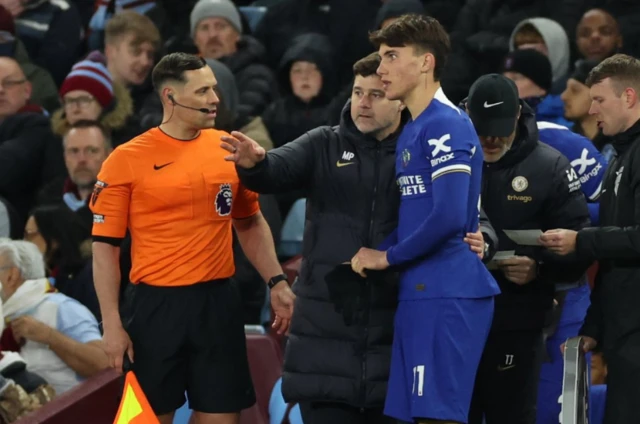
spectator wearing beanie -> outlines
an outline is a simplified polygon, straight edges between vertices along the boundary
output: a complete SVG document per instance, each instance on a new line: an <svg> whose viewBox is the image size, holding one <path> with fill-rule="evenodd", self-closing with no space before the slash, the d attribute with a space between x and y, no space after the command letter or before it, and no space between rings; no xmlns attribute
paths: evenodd
<svg viewBox="0 0 640 424"><path fill-rule="evenodd" d="M30 58L23 43L15 35L15 24L12 15L0 4L0 56L4 56L11 57L17 61L33 88L30 100L31 103L40 106L50 112L58 108L59 104L57 89L52 77L47 70L33 63Z"/></svg>
<svg viewBox="0 0 640 424"><path fill-rule="evenodd" d="M518 88L519 97L535 110L537 121L551 122L571 128L573 124L564 118L564 106L559 95L549 94L552 84L552 70L550 61L545 55L534 49L521 49L510 52L505 58L503 68L503 75L512 80Z"/></svg>
<svg viewBox="0 0 640 424"><path fill-rule="evenodd" d="M112 77L106 66L104 56L98 52L93 52L86 59L75 64L61 85L59 93L63 106L53 114L52 123L54 133L61 137L65 134L71 125L81 120L97 120L111 133L114 147L129 140L137 130L128 126L129 119L133 114L133 102L128 90L122 85L113 81Z"/></svg>
<svg viewBox="0 0 640 424"><path fill-rule="evenodd" d="M569 39L563 27L557 22L551 19L538 17L524 20L519 23L513 31L510 38L510 51L529 48L537 50L547 56L551 64L552 74L552 86L550 92L552 94L559 94L565 89L569 68L570 56L571 56Z"/></svg>
<svg viewBox="0 0 640 424"><path fill-rule="evenodd" d="M200 55L206 59L218 59L230 69L236 79L239 93L238 116L238 123L241 127L253 118L261 115L269 104L277 98L277 85L274 74L266 65L266 52L261 43L251 36L243 35L243 29L239 12L233 3L229 0L200 0L193 8L190 17L191 35Z"/></svg>

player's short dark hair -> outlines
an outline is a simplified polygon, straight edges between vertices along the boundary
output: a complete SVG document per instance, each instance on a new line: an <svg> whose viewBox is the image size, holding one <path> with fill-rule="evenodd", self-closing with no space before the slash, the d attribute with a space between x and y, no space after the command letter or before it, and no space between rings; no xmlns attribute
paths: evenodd
<svg viewBox="0 0 640 424"><path fill-rule="evenodd" d="M353 69L354 77L357 76L368 77L373 75L377 75L377 70L380 64L381 59L378 53L374 52L363 58L359 60L353 65Z"/></svg>
<svg viewBox="0 0 640 424"><path fill-rule="evenodd" d="M152 82L155 89L158 90L167 82L171 81L184 83L186 82L184 74L187 71L197 70L209 65L206 62L202 57L188 53L176 52L164 56L153 69L152 74Z"/></svg>
<svg viewBox="0 0 640 424"><path fill-rule="evenodd" d="M399 47L412 46L419 55L429 51L435 58L434 79L439 80L450 50L450 42L448 34L442 25L435 19L429 16L414 14L404 15L383 29L372 32L368 37L377 49L383 44L392 47Z"/></svg>
<svg viewBox="0 0 640 424"><path fill-rule="evenodd" d="M111 137L111 133L109 129L103 125L100 121L94 120L88 120L80 120L68 126L68 127L63 138L63 142L67 134L73 129L77 129L96 128L100 131L104 138L105 142L105 147L110 148L113 146Z"/></svg>
<svg viewBox="0 0 640 424"><path fill-rule="evenodd" d="M590 71L585 83L589 87L599 83L608 78L610 78L617 95L621 95L626 88L632 88L640 95L640 60L631 56L623 54L616 54L604 60Z"/></svg>

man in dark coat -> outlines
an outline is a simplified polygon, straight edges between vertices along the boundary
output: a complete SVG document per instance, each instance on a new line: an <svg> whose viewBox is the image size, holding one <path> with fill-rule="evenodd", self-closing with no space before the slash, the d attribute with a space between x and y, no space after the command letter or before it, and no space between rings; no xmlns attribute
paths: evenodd
<svg viewBox="0 0 640 424"><path fill-rule="evenodd" d="M376 247L396 228L399 204L399 192L395 179L395 149L397 137L408 117L401 102L386 99L382 83L376 72L380 60L378 55L372 54L354 64L355 81L351 99L344 108L340 125L336 127L320 127L279 148L266 152L254 141L239 133L222 139L228 143L223 147L233 154L226 158L236 162L239 176L246 187L261 193L271 193L303 188L307 195L307 218L303 242L303 260L298 281L292 286L297 295L285 357L282 394L287 402L300 402L304 423L361 424L396 423L393 419L384 416L382 410L387 390L393 333L393 323L397 302L397 279L395 273L371 273L366 279L354 274L346 262L363 246Z"/></svg>

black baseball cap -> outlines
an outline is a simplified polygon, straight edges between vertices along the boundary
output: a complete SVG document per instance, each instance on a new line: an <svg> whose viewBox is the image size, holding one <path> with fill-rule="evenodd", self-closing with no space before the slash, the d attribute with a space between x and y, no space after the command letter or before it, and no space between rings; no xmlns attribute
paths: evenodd
<svg viewBox="0 0 640 424"><path fill-rule="evenodd" d="M487 74L476 80L470 89L467 104L468 113L479 136L506 137L510 136L515 129L520 107L517 87L511 80L499 74Z"/></svg>

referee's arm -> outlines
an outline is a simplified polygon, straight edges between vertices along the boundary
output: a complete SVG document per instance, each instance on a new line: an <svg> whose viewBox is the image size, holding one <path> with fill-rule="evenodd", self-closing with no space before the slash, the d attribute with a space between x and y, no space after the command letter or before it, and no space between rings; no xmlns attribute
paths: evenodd
<svg viewBox="0 0 640 424"><path fill-rule="evenodd" d="M264 281L267 281L273 277L283 273L282 268L278 261L275 249L273 237L269 226L262 213L259 211L251 217L239 219L233 219L233 224L240 244L247 258L260 274Z"/></svg>
<svg viewBox="0 0 640 424"><path fill-rule="evenodd" d="M120 273L120 245L126 233L128 221L129 206L131 191L132 171L126 158L117 149L107 159L102 166L90 204L94 216L93 231L93 277L102 315L104 329L122 326L119 313Z"/></svg>
<svg viewBox="0 0 640 424"><path fill-rule="evenodd" d="M240 244L247 258L266 282L279 275L283 274L282 268L278 261L271 229L260 211L257 194L248 190L241 183L240 192L237 201L233 203L232 210L233 224ZM295 297L288 284L281 282L271 288L271 303L276 315L276 320L272 326L281 334L287 331L293 311L293 305Z"/></svg>

